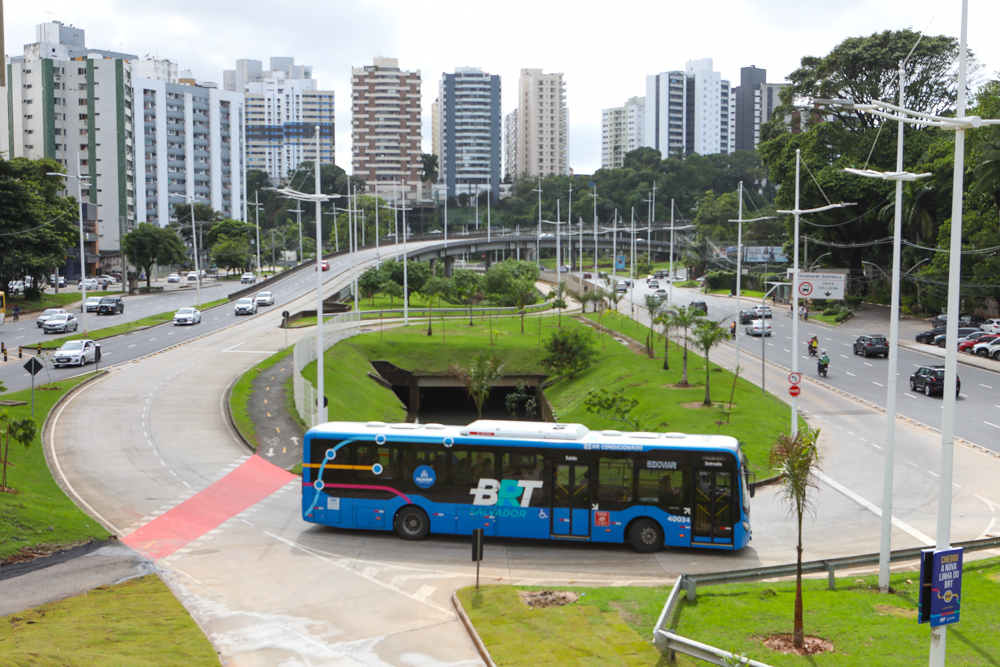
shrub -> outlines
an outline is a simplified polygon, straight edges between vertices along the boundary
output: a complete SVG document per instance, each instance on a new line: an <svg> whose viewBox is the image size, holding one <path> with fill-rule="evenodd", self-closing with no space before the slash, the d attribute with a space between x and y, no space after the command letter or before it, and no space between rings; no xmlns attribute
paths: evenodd
<svg viewBox="0 0 1000 667"><path fill-rule="evenodd" d="M860 306L863 301L863 297L859 296L846 296L845 299L849 308L856 308Z"/></svg>

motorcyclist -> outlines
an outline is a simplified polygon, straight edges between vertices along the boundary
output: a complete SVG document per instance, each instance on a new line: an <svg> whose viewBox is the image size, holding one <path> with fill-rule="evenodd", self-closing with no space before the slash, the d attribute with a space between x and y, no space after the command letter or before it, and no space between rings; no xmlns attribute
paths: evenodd
<svg viewBox="0 0 1000 667"><path fill-rule="evenodd" d="M730 328L730 332L731 338L735 339L736 337L736 325L735 321L731 323Z"/></svg>
<svg viewBox="0 0 1000 667"><path fill-rule="evenodd" d="M821 373L825 374L827 370L830 363L830 358L829 358L826 350L823 350L818 361L818 369Z"/></svg>
<svg viewBox="0 0 1000 667"><path fill-rule="evenodd" d="M814 356L817 354L818 344L818 338L814 335L808 343L809 351L810 355Z"/></svg>

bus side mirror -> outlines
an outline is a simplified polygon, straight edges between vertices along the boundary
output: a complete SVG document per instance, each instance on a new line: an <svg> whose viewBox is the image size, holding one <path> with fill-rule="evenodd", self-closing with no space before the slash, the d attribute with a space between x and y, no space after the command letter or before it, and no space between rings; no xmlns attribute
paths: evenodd
<svg viewBox="0 0 1000 667"><path fill-rule="evenodd" d="M755 488L756 484L754 483L750 483L748 489L749 487L749 494L752 499L755 495Z"/></svg>

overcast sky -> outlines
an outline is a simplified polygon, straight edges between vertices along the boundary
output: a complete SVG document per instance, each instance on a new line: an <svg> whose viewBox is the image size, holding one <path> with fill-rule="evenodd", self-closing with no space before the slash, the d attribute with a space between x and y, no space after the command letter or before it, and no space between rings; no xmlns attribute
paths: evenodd
<svg viewBox="0 0 1000 667"><path fill-rule="evenodd" d="M259 1L175 0L154 3L147 0L38 0L4 3L7 54L21 55L23 44L35 41L35 24L57 20L86 30L87 46L171 59L202 81L222 82L222 72L241 58L261 59L266 70L270 56L294 56L297 64L312 65L321 89L335 90L337 163L350 172L350 69L370 64L375 56L396 57L404 70L421 70L423 81L424 151L430 151L430 110L442 74L460 66L477 67L502 77L504 115L515 107L517 80L521 67L564 73L570 122L570 165L578 175L599 169L601 109L622 105L630 96L645 95L645 75L684 68L686 61L711 57L722 76L738 86L740 67L754 65L767 70L769 82L782 82L804 55L823 56L845 38L907 27L930 34L959 35L961 0L750 0L581 2L527 1L483 2L388 0L301 0L286 4ZM970 0L969 43L989 77L1000 69L1000 1Z"/></svg>

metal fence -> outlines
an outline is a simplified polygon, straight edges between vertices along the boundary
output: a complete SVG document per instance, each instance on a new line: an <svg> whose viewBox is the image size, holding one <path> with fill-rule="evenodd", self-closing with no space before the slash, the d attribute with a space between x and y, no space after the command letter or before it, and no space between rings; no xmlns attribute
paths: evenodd
<svg viewBox="0 0 1000 667"><path fill-rule="evenodd" d="M681 575L670 592L653 631L653 643L672 660L675 652L683 653L712 664L722 666L732 664L739 657L720 649L685 638L669 628L676 607L683 591L688 600L695 600L697 585L757 581L790 576L796 574L797 564L792 564L696 575ZM878 553L806 562L802 564L802 573L828 572L828 588L835 589L835 570L877 564L880 557ZM1000 548L1000 537L955 543L951 546L969 551ZM891 551L890 561L894 562L919 559L924 547ZM738 664L754 667L770 667L765 663L743 658Z"/></svg>
<svg viewBox="0 0 1000 667"><path fill-rule="evenodd" d="M310 426L326 420L325 408L321 420L316 420L318 407L316 388L312 383L305 380L302 375L303 368L317 359L317 347L316 334L315 332L297 341L293 351L293 395L296 409L303 423ZM360 332L360 318L358 312L348 312L324 319L323 344L324 352L340 341L353 336Z"/></svg>

